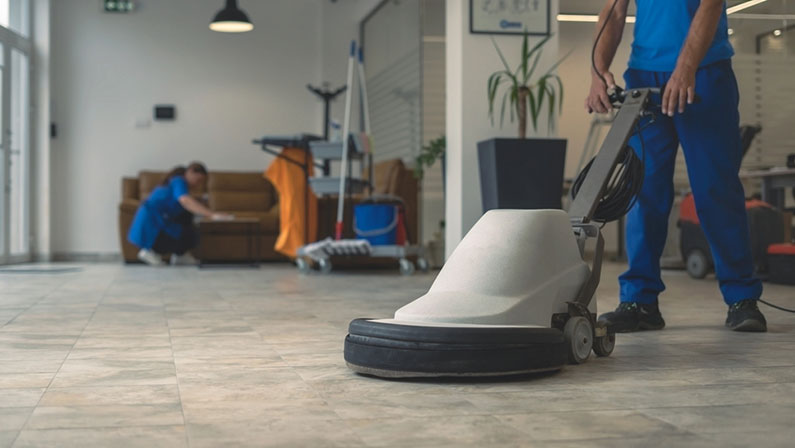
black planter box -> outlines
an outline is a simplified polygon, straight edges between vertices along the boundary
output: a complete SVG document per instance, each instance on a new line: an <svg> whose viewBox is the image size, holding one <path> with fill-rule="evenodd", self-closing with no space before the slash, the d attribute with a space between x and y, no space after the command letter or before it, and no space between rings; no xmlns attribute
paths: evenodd
<svg viewBox="0 0 795 448"><path fill-rule="evenodd" d="M519 139L500 138L478 142L478 153L482 200L484 212L493 209L562 209L561 203L566 149L567 143L566 139Z"/></svg>

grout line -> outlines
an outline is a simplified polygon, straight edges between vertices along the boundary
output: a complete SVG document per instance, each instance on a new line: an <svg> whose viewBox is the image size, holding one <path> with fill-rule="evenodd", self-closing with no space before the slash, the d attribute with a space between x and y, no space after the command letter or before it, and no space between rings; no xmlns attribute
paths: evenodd
<svg viewBox="0 0 795 448"><path fill-rule="evenodd" d="M160 289L160 299L162 306L162 313L165 320L169 338L169 348L171 352L171 358L174 369L174 373L180 410L183 420L184 435L186 444L186 447L190 447L190 440L187 422L185 415L184 407L181 395L180 381L175 357L174 353L170 322L166 308L167 306L164 298L162 289Z"/></svg>

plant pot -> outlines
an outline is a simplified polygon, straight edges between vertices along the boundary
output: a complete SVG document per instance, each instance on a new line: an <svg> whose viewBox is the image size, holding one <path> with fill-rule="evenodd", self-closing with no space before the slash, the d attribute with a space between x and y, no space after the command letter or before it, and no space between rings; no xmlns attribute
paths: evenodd
<svg viewBox="0 0 795 448"><path fill-rule="evenodd" d="M520 139L499 138L478 142L478 152L483 211L494 209L561 209L566 146L568 142L564 139Z"/></svg>

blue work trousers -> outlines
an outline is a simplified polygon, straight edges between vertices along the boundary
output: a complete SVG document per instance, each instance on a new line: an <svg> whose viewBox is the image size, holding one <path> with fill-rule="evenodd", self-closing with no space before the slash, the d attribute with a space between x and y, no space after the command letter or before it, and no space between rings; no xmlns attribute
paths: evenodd
<svg viewBox="0 0 795 448"><path fill-rule="evenodd" d="M665 288L660 271L660 260L667 237L668 221L674 197L673 179L676 155L680 142L683 149L689 178L700 222L711 248L716 273L724 300L729 305L745 299L758 299L762 292L761 282L755 277L751 251L743 188L738 175L742 158L742 151L739 130L739 93L730 60L723 60L698 69L696 77L696 92L701 100L686 107L686 112L669 117L657 112L654 122L645 117L641 122L642 133L632 137L630 144L645 161L645 180L638 200L627 216L626 241L629 269L619 277L621 302L654 303ZM654 72L630 69L624 74L627 88L662 87L671 76L671 72ZM660 95L655 95L654 101L659 103Z"/></svg>

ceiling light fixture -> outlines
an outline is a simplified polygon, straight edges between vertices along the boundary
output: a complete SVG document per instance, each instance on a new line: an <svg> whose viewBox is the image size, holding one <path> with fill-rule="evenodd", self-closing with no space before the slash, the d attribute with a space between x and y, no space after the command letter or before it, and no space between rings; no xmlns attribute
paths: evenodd
<svg viewBox="0 0 795 448"><path fill-rule="evenodd" d="M217 13L209 26L211 30L219 32L234 33L239 33L251 31L254 27L253 23L251 22L246 13L238 8L236 0L226 0L226 4L224 8Z"/></svg>
<svg viewBox="0 0 795 448"><path fill-rule="evenodd" d="M733 28L729 28L728 31L728 35L731 36L734 34L734 30Z"/></svg>
<svg viewBox="0 0 795 448"><path fill-rule="evenodd" d="M773 35L776 37L780 37L782 35L782 31L779 29L777 29L773 31Z"/></svg>
<svg viewBox="0 0 795 448"><path fill-rule="evenodd" d="M765 2L768 0L750 0L745 2L728 8L727 10L727 14L733 14L735 13L757 5Z"/></svg>

